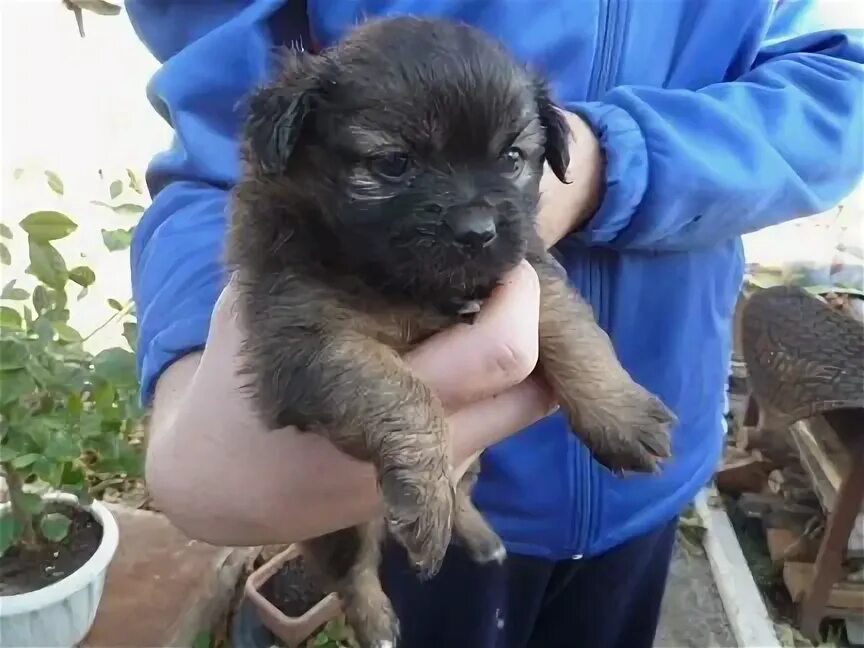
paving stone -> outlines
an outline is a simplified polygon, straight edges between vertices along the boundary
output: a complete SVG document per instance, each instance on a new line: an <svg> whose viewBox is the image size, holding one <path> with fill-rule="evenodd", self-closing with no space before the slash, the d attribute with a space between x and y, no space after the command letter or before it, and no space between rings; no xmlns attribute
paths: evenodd
<svg viewBox="0 0 864 648"><path fill-rule="evenodd" d="M164 516L156 513L112 506L120 531L119 547L109 570L106 585L94 626L82 645L86 648L109 648L155 646L165 647L190 646L197 634L211 628L228 609L244 567L254 554L255 549L218 547L190 539L170 524Z"/></svg>
<svg viewBox="0 0 864 648"><path fill-rule="evenodd" d="M679 544L676 548L663 605L660 623L654 645L659 648L735 648L737 644L723 607L707 557L702 551L683 547Z"/></svg>

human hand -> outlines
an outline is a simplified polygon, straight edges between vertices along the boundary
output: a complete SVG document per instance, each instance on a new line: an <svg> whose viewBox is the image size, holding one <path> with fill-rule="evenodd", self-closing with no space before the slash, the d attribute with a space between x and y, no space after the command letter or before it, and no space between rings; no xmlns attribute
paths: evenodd
<svg viewBox="0 0 864 648"><path fill-rule="evenodd" d="M350 458L321 436L301 433L291 427L273 433L261 423L242 387L240 347L245 336L233 284L228 284L214 311L205 352L190 354L171 365L158 381L148 434L147 482L157 506L188 535L214 544L231 545L275 544L305 539L368 520L381 513L381 502L372 466ZM509 274L481 310L474 325L460 325L439 334L413 350L406 360L440 397L450 413L451 455L457 479L478 452L546 416L554 406L553 395L542 380L531 375L537 360L539 305L539 285L535 271L525 262Z"/></svg>
<svg viewBox="0 0 864 648"><path fill-rule="evenodd" d="M598 139L588 124L574 113L563 112L571 130L570 157L567 173L568 184L562 183L546 165L540 185L541 196L537 227L541 237L549 248L570 233L576 230L596 212L600 205L605 185L605 158Z"/></svg>

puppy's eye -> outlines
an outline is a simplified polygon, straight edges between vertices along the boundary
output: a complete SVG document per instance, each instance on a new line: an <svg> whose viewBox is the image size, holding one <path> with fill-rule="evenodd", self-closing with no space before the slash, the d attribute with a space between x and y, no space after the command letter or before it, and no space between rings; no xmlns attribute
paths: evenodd
<svg viewBox="0 0 864 648"><path fill-rule="evenodd" d="M516 147L512 147L505 150L500 157L500 165L502 173L513 176L519 175L524 167L525 159L523 151Z"/></svg>
<svg viewBox="0 0 864 648"><path fill-rule="evenodd" d="M403 153L390 153L372 158L369 162L369 166L374 173L388 179L399 179L405 175L409 168L410 164L410 160L409 156Z"/></svg>

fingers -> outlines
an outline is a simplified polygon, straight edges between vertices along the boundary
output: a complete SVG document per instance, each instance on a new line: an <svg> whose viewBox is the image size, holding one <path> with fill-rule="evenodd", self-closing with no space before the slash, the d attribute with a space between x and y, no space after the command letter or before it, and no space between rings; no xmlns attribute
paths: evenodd
<svg viewBox="0 0 864 648"><path fill-rule="evenodd" d="M534 375L494 397L471 404L450 416L452 457L457 468L457 477L461 476L480 451L519 431L552 413L557 407L552 390L539 376Z"/></svg>
<svg viewBox="0 0 864 648"><path fill-rule="evenodd" d="M434 336L409 354L407 360L420 378L433 388L451 412L465 405L494 395L523 381L535 368L538 356L538 331L540 292L539 281L533 268L527 262L523 262L507 275L502 283L484 304L474 323L454 326Z"/></svg>
<svg viewBox="0 0 864 648"><path fill-rule="evenodd" d="M494 395L524 380L533 370L537 362L540 289L536 273L529 263L523 261L507 275L485 303L472 324L461 324L441 332L412 351L406 358L418 376L433 388L451 412L465 405ZM213 362L212 356L235 356L239 351L244 328L238 314L236 288L232 282L228 283L218 300L211 323L210 341L219 338L219 345L208 344L204 354L206 362Z"/></svg>

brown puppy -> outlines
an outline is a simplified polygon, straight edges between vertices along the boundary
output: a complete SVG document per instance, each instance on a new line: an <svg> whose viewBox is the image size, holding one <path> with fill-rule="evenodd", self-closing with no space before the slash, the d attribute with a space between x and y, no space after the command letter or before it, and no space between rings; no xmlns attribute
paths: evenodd
<svg viewBox="0 0 864 648"><path fill-rule="evenodd" d="M451 538L451 528L478 561L503 560L504 546L469 500L477 466L458 485L453 483L448 457L447 423L441 402L406 366L400 356L430 335L473 314L506 272L527 257L541 280L540 356L543 370L575 430L602 463L614 470L654 471L669 451L669 428L675 419L660 401L633 381L617 360L608 338L595 322L590 307L572 292L536 233L534 221L544 160L563 182L568 163L568 129L542 81L514 62L500 46L470 27L441 21L404 18L366 23L339 45L319 55L287 55L274 82L252 96L244 150L244 175L236 190L228 259L237 276L245 318L254 334L243 348L253 394L265 422L274 429L290 425L325 435L341 450L376 467L387 512L386 525L426 576L437 571ZM341 599L362 646L395 646L399 627L377 577L381 523L336 532L304 543L304 551Z"/></svg>

